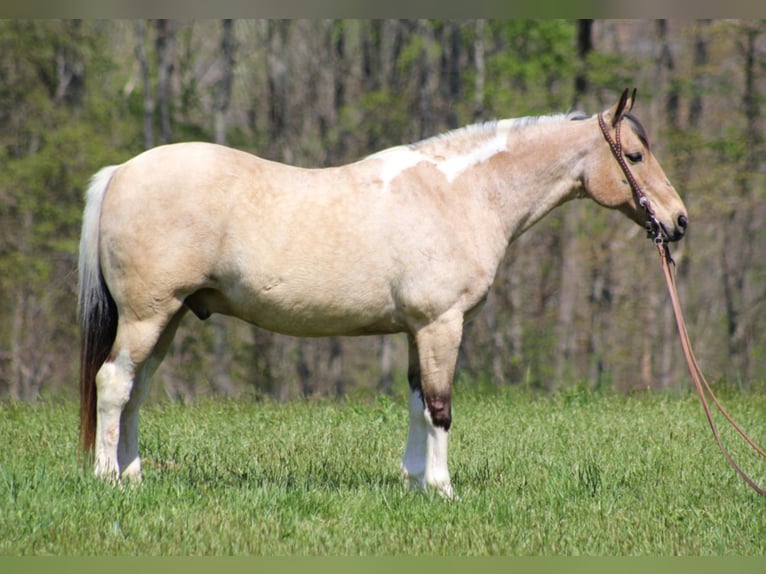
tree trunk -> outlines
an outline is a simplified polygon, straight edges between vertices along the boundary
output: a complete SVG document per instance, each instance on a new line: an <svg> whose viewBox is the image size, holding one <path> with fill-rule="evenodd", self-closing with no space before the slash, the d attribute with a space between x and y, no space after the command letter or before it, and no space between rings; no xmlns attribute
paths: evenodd
<svg viewBox="0 0 766 574"><path fill-rule="evenodd" d="M214 136L215 142L224 145L226 144L226 130L227 126L226 115L229 109L233 80L235 41L233 29L233 21L225 18L222 23L220 70L221 76L216 85L216 90L213 105Z"/></svg>
<svg viewBox="0 0 766 574"><path fill-rule="evenodd" d="M329 378L336 397L342 397L345 391L342 374L343 358L341 338L335 337L331 337L329 340L330 347L329 368Z"/></svg>
<svg viewBox="0 0 766 574"><path fill-rule="evenodd" d="M587 59L593 48L593 40L592 33L593 19L581 19L577 21L577 52L578 58L577 67L577 71L574 82L574 94L571 109L579 109L583 104L583 100L585 96L589 91L589 87L587 73L588 68Z"/></svg>
<svg viewBox="0 0 766 574"><path fill-rule="evenodd" d="M436 68L436 60L434 56L436 43L433 28L425 22L419 20L416 32L423 40L424 44L420 51L415 71L417 79L418 93L418 117L420 124L418 138L424 138L435 134L436 119L434 105L438 91L439 79Z"/></svg>
<svg viewBox="0 0 766 574"><path fill-rule="evenodd" d="M155 42L158 71L157 98L160 120L160 144L171 143L171 114L170 110L171 86L174 64L175 38L175 24L173 20L160 19L156 21L156 42Z"/></svg>
<svg viewBox="0 0 766 574"><path fill-rule="evenodd" d="M757 43L761 30L758 25L745 24L742 28L741 52L744 62L744 85L742 102L745 118L744 138L747 143L736 183L738 196L728 214L728 222L722 227L727 230L722 239L721 253L728 332L728 350L734 376L748 379L750 369L750 332L751 318L748 311L751 307L748 293L746 272L752 265L753 242L749 239L754 235L754 212L752 204L752 176L758 172L763 137L760 128L760 97L756 83L759 61L757 54Z"/></svg>
<svg viewBox="0 0 766 574"><path fill-rule="evenodd" d="M575 324L577 316L579 288L583 286L586 277L583 273L588 262L584 260L578 234L581 216L579 210L567 209L561 214L562 224L558 233L561 234L559 255L561 268L560 279L557 334L556 373L559 383L576 371L571 368L571 363L575 360L577 352L577 328ZM591 24L589 20L578 20L577 51L581 69L585 70L585 60L592 49ZM586 95L587 83L584 76L575 79L575 102L580 102Z"/></svg>
<svg viewBox="0 0 766 574"><path fill-rule="evenodd" d="M675 77L675 61L669 38L667 20L661 19L655 22L655 30L659 51L656 62L657 85L665 94L662 112L670 137L677 137L680 131L679 120L679 92ZM669 371L665 370L671 362L673 343L673 333L674 325L669 314L663 315L663 340L659 341L658 348L655 333L648 329L642 329L642 349L641 376L643 389L658 386L665 388L669 385ZM658 321L656 310L661 305L660 296L656 289L648 289L649 301L647 323L654 324ZM655 352L660 353L660 376L655 386L655 365L654 356Z"/></svg>
<svg viewBox="0 0 766 574"><path fill-rule="evenodd" d="M393 361L392 336L380 336L380 349L379 353L380 367L380 376L377 387L378 391L385 394L392 394L393 390Z"/></svg>
<svg viewBox="0 0 766 574"><path fill-rule="evenodd" d="M462 85L461 72L461 30L460 23L446 23L442 33L441 80L442 87L439 100L446 108L444 115L446 129L454 129L460 127L460 121L455 104L461 100Z"/></svg>
<svg viewBox="0 0 766 574"><path fill-rule="evenodd" d="M275 375L272 357L276 351L274 343L274 334L257 327L252 327L253 342L254 350L252 361L252 382L258 390L270 396L277 397L279 389Z"/></svg>
<svg viewBox="0 0 766 574"><path fill-rule="evenodd" d="M688 110L686 125L678 128L679 132L676 141L688 141L687 135L700 133L703 108L703 96L708 75L706 68L709 62L708 51L708 33L709 21L702 21L697 24L693 39L694 43L692 81L693 87ZM664 313L663 334L660 352L659 382L662 388L669 388L674 380L686 371L676 343L678 333L672 314ZM689 143L674 148L678 158L676 168L677 188L683 190L688 188L694 174L699 150ZM694 241L693 235L686 238L674 254L678 281L679 298L687 300L686 280L689 276L690 269L687 263ZM669 125L674 126L673 121L670 116L678 114L680 102L668 96L666 107ZM666 39L664 43L669 53L669 43ZM682 199L685 194L681 191ZM677 87L674 91L678 93Z"/></svg>
<svg viewBox="0 0 766 574"><path fill-rule="evenodd" d="M146 26L144 20L138 20L135 25L136 38L135 55L139 65L143 94L143 100L144 120L143 125L144 141L144 145L146 149L154 147L154 103L150 81L150 70L147 58L144 43L145 45Z"/></svg>
<svg viewBox="0 0 766 574"><path fill-rule="evenodd" d="M289 158L283 157L283 148L282 143L287 122L288 106L287 78L288 68L286 57L287 44L290 22L269 20L267 24L267 96L269 108L268 114L269 122L269 137L271 144L270 154L273 158L289 161Z"/></svg>
<svg viewBox="0 0 766 574"><path fill-rule="evenodd" d="M82 110L85 93L85 66L83 57L79 47L76 42L81 31L82 25L82 20L69 20L64 23L69 32L67 42L56 46L55 51L56 74L58 82L53 102L59 103L64 102L79 116Z"/></svg>
<svg viewBox="0 0 766 574"><path fill-rule="evenodd" d="M22 399L23 391L23 383L22 370L23 366L22 349L24 307L25 303L22 290L18 289L16 293L12 324L11 325L11 336L10 355L9 390L11 399L18 401Z"/></svg>
<svg viewBox="0 0 766 574"><path fill-rule="evenodd" d="M300 395L303 397L312 397L316 392L316 385L312 375L311 369L308 362L307 349L309 343L308 339L300 338L297 343L297 351L296 370L298 378Z"/></svg>
<svg viewBox="0 0 766 574"><path fill-rule="evenodd" d="M664 86L666 86L665 103L665 108L664 112L665 118L671 130L678 131L679 127L679 102L680 98L678 85L675 79L675 60L671 48L668 36L667 21L662 19L656 21L656 29L657 39L660 45L660 52L658 56L657 63L658 73Z"/></svg>
<svg viewBox="0 0 766 574"><path fill-rule="evenodd" d="M474 92L474 108L473 113L474 121L479 121L484 115L484 106L486 75L485 66L485 43L484 38L485 20L479 18L475 23L474 63L475 67Z"/></svg>
<svg viewBox="0 0 766 574"><path fill-rule="evenodd" d="M222 21L220 78L216 84L213 105L214 138L215 142L222 145L226 145L226 115L229 107L233 77L234 53L235 49L232 20L226 19ZM235 393L235 385L230 373L233 362L233 354L229 346L227 330L227 318L215 316L211 319L213 338L214 371L212 381L215 391L219 394L226 396Z"/></svg>

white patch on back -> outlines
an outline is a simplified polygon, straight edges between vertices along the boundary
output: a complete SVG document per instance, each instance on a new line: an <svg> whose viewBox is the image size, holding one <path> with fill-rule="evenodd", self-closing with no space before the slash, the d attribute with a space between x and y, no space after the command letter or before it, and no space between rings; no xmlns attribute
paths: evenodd
<svg viewBox="0 0 766 574"><path fill-rule="evenodd" d="M391 182L398 177L401 173L423 161L428 161L422 155L406 146L398 146L396 147L387 149L370 156L366 159L380 161L380 175L384 188L388 188Z"/></svg>
<svg viewBox="0 0 766 574"><path fill-rule="evenodd" d="M488 140L468 153L456 156L442 161L437 164L438 169L442 172L450 183L467 170L474 166L487 161L497 154L506 150L506 136L499 134Z"/></svg>

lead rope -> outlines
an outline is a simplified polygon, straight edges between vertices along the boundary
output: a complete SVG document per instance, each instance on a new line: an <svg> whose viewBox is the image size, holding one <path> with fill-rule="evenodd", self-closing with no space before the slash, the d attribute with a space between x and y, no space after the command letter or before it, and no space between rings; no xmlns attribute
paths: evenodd
<svg viewBox="0 0 766 574"><path fill-rule="evenodd" d="M719 448L730 465L744 480L747 484L761 496L766 496L766 490L760 486L738 466L724 446L710 409L705 392L709 394L717 409L751 447L761 456L766 457L766 453L744 430L730 415L718 400L701 370L697 362L690 342L677 291L674 274L669 265L673 262L667 243L657 236L655 243L660 254L662 268L666 281L685 358L698 395Z"/></svg>
<svg viewBox="0 0 766 574"><path fill-rule="evenodd" d="M663 271L666 281L685 358L698 395L718 446L727 461L752 489L760 495L766 497L766 489L761 487L737 465L723 443L706 397L707 392L718 410L740 435L759 455L766 457L766 453L727 412L715 395L696 361L688 335L677 291L674 275L670 267L673 262L668 245L660 236L660 227L652 207L622 156L622 147L620 137L621 119L616 124L616 138L612 138L602 114L598 113L598 119L600 128L613 154L625 175L639 205L647 212L648 218L647 226L649 235L653 240L659 252Z"/></svg>

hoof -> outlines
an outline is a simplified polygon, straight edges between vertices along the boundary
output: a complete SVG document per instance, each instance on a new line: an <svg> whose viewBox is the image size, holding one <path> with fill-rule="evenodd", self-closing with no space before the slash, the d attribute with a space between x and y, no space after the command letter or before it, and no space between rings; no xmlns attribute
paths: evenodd
<svg viewBox="0 0 766 574"><path fill-rule="evenodd" d="M97 457L94 466L94 475L96 478L101 479L113 484L117 484L119 481L119 475L117 465L112 460L107 458Z"/></svg>
<svg viewBox="0 0 766 574"><path fill-rule="evenodd" d="M435 487L439 495L446 500L454 501L459 500L459 497L455 494L454 490L451 485L448 483Z"/></svg>
<svg viewBox="0 0 766 574"><path fill-rule="evenodd" d="M459 498L454 491L449 480L436 482L428 482L423 475L410 475L404 471L402 472L404 483L412 490L423 492L435 491L440 496L446 500L458 500Z"/></svg>
<svg viewBox="0 0 766 574"><path fill-rule="evenodd" d="M142 482L142 473L140 459L137 458L124 469L121 474L121 481L131 485L140 485Z"/></svg>

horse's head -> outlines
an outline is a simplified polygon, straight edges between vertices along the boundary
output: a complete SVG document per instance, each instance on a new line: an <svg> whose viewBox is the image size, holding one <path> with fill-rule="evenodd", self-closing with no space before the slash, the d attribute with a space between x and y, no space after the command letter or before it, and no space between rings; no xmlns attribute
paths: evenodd
<svg viewBox="0 0 766 574"><path fill-rule="evenodd" d="M676 241L682 238L688 226L687 212L684 204L651 151L645 130L638 120L630 114L635 98L635 91L629 96L626 89L620 99L613 107L598 116L601 131L598 144L590 156L584 182L586 191L596 202L607 207L619 209L629 217L666 241Z"/></svg>

